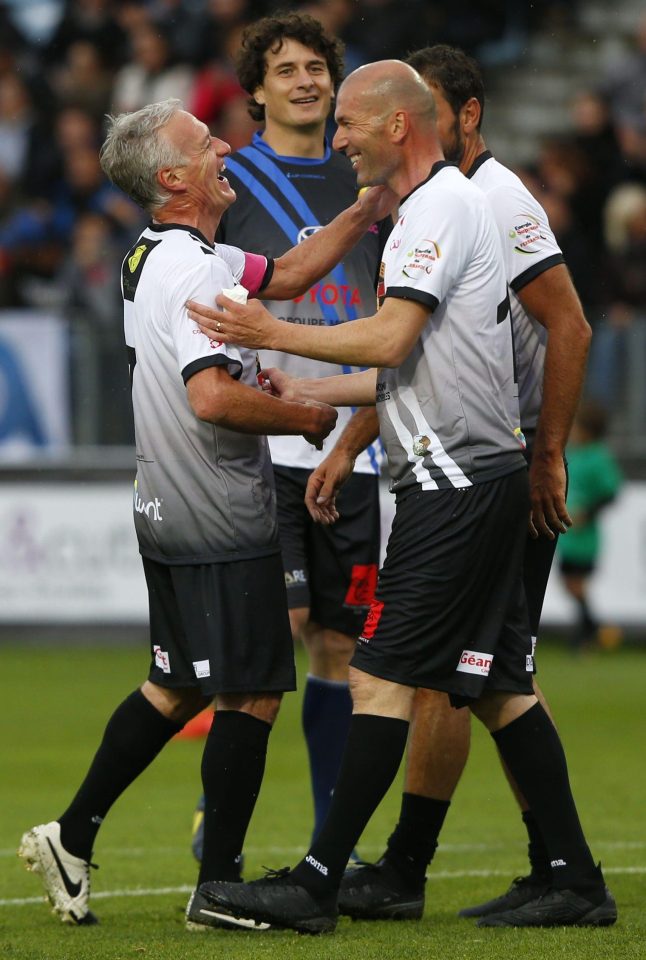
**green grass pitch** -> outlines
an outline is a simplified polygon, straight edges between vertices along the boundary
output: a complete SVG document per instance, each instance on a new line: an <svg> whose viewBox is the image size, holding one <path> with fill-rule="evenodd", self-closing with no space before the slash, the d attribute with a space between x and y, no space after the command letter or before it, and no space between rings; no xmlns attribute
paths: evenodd
<svg viewBox="0 0 646 960"><path fill-rule="evenodd" d="M216 957L238 960L302 958L357 960L489 960L561 958L572 960L646 958L646 716L644 689L646 650L633 647L575 658L559 647L545 645L539 661L541 682L547 692L567 750L573 786L586 832L618 901L620 919L616 927L600 930L480 930L455 915L460 907L499 893L526 867L524 832L488 737L476 724L468 768L457 792L427 884L427 910L422 922L357 923L342 918L335 935L316 939L287 932L185 932L182 914L197 872L189 850L190 823L199 787L200 741L174 741L112 810L102 829L94 856L101 869L92 873L94 909L102 923L93 929L61 926L44 902L38 877L28 874L14 854L21 835L27 827L59 816L82 777L113 706L144 678L146 650L107 644L95 647L23 647L6 643L1 648L3 704L0 763L0 960L193 960ZM259 876L263 868L293 864L305 850L311 819L311 802L299 719L300 694L287 696L270 745L266 778L246 845L246 877ZM365 859L377 857L395 820L401 783L398 779L366 831L358 848ZM299 676L304 677L304 660L299 652Z"/></svg>

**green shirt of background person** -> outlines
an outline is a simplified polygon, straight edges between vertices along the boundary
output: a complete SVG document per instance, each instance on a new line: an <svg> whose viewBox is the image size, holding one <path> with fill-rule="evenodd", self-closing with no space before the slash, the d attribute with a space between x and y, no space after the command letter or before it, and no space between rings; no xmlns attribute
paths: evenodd
<svg viewBox="0 0 646 960"><path fill-rule="evenodd" d="M559 541L558 548L562 560L588 568L590 572L594 568L599 554L601 543L599 516L604 507L614 500L622 482L620 470L613 454L604 439L606 424L606 413L595 404L588 402L581 405L574 424L567 450L569 481L567 504L573 525Z"/></svg>

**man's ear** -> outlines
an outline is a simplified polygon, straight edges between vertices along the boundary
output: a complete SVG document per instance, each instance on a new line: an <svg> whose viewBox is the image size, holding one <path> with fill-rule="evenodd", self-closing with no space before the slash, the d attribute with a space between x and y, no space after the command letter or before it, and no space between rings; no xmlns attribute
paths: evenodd
<svg viewBox="0 0 646 960"><path fill-rule="evenodd" d="M471 133L478 128L481 116L481 107L479 101L474 97L470 97L460 110L460 120L462 129L465 134Z"/></svg>
<svg viewBox="0 0 646 960"><path fill-rule="evenodd" d="M266 101L264 90L261 84L253 92L252 96L256 104L264 106Z"/></svg>
<svg viewBox="0 0 646 960"><path fill-rule="evenodd" d="M183 167L169 167L158 170L156 175L158 183L166 190L172 192L176 192L183 182L183 177L181 173Z"/></svg>
<svg viewBox="0 0 646 960"><path fill-rule="evenodd" d="M401 141L407 133L410 127L410 119L408 113L404 110L397 110L391 114L387 122L387 125L395 141Z"/></svg>

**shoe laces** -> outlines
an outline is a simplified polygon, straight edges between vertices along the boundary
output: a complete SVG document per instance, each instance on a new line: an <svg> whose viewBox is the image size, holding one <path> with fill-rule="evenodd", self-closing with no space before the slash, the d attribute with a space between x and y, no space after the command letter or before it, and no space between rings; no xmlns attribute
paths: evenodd
<svg viewBox="0 0 646 960"><path fill-rule="evenodd" d="M260 865L265 872L264 876L261 880L269 881L285 879L289 875L291 868L288 866L278 869L270 868L264 865Z"/></svg>

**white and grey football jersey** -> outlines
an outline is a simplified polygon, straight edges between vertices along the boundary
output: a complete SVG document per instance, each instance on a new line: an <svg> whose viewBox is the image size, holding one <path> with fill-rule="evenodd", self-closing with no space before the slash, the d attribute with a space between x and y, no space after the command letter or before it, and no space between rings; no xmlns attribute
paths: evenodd
<svg viewBox="0 0 646 960"><path fill-rule="evenodd" d="M122 263L125 336L130 361L135 429L137 469L134 493L134 518L141 554L159 562L173 564L214 562L259 557L278 551L273 478L266 437L239 433L198 419L190 406L185 384L192 375L208 366L222 365L238 380L258 390L256 353L207 338L187 316L186 301L191 298L210 305L220 290L241 282L255 294L272 263L264 257L246 254L236 248L210 244L198 230L184 226L155 224L145 229Z"/></svg>
<svg viewBox="0 0 646 960"><path fill-rule="evenodd" d="M418 484L424 490L465 487L504 475L524 466L521 442L508 297L499 240L490 207L482 191L462 175L457 168L443 161L435 164L428 179L405 198L385 250L381 296L416 300L433 312L407 359L398 368L379 370L377 378L377 408L391 476L391 489L396 493Z"/></svg>
<svg viewBox="0 0 646 960"><path fill-rule="evenodd" d="M564 262L564 258L549 224L545 211L524 185L518 176L494 159L490 152L486 151L478 157L466 175L485 192L492 208L502 244L505 272L509 288L519 393L520 420L522 429L530 442L535 432L542 401L543 372L548 331L526 311L516 295L524 286L551 267Z"/></svg>

